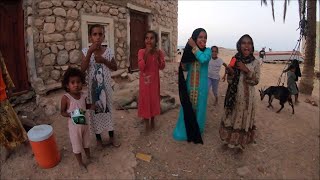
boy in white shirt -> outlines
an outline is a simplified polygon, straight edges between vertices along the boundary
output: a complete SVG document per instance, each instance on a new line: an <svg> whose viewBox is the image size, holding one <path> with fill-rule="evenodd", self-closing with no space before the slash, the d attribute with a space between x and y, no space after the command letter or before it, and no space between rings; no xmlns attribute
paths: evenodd
<svg viewBox="0 0 320 180"><path fill-rule="evenodd" d="M214 105L217 105L218 101L218 88L220 77L219 73L222 65L226 67L228 66L223 62L223 60L222 59L218 57L218 47L216 46L212 46L211 48L212 54L212 58L209 63L208 68L208 86L209 90L212 86L212 90L215 97L215 101Z"/></svg>

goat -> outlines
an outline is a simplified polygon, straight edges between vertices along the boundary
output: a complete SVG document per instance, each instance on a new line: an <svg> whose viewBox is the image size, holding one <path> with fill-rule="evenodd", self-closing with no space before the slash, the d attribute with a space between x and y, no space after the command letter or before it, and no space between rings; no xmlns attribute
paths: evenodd
<svg viewBox="0 0 320 180"><path fill-rule="evenodd" d="M292 114L294 114L294 108L293 103L290 92L289 91L287 87L281 86L270 86L270 87L264 90L262 88L259 90L261 99L261 101L263 100L265 95L268 95L269 97L268 104L269 102L268 108L271 107L273 108L272 103L274 97L280 101L281 108L276 112L279 113L283 108L285 103L288 101L289 104L292 108Z"/></svg>

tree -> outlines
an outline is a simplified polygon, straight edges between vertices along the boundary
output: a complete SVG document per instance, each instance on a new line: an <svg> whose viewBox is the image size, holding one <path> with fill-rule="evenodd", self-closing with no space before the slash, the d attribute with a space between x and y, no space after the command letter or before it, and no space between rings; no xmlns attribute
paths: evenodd
<svg viewBox="0 0 320 180"><path fill-rule="evenodd" d="M307 13L306 19L308 23L306 31L306 43L305 54L304 65L302 73L302 77L300 82L299 84L299 88L300 92L307 95L311 95L314 87L314 70L315 64L316 42L316 14L317 0L299 0L299 9L300 21L302 18L306 11ZM288 4L289 6L289 0L284 0L284 11L283 20L285 21L287 6ZM275 20L274 11L274 0L270 0L272 9L272 15L274 20ZM267 0L261 0L261 4L267 5Z"/></svg>

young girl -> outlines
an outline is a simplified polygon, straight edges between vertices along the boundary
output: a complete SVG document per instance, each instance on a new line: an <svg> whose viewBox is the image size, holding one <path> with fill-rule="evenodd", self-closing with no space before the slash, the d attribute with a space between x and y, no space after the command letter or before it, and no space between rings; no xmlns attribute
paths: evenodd
<svg viewBox="0 0 320 180"><path fill-rule="evenodd" d="M92 130L96 135L97 144L99 148L103 147L102 139L101 134L104 130L108 130L110 139L108 144L110 144L116 147L121 145L114 140L114 130L112 118L112 103L111 70L117 70L116 62L110 48L104 47L103 48L102 43L105 38L104 27L98 24L90 26L89 33L89 39L92 44L89 48L85 48L82 50L83 54L81 69L84 72L88 70L87 74L88 76L88 101L96 106L96 111L90 117L91 126Z"/></svg>
<svg viewBox="0 0 320 180"><path fill-rule="evenodd" d="M69 133L70 139L72 146L73 151L80 166L81 170L86 171L86 165L83 163L81 153L83 148L88 159L90 159L90 150L89 148L90 134L88 122L85 118L85 114L84 110L91 106L86 103L86 99L85 95L81 92L82 86L85 82L85 77L83 73L79 69L73 68L69 68L65 73L63 78L62 85L64 89L68 92L62 96L61 103L61 115L69 118L68 123Z"/></svg>
<svg viewBox="0 0 320 180"><path fill-rule="evenodd" d="M9 102L8 98L11 94L11 88L14 88L14 85L8 72L3 57L0 51L0 145L4 146L6 150L4 158L5 162L9 157L13 149L14 148L19 145L27 142L27 135L16 113ZM8 97L6 90L8 90Z"/></svg>
<svg viewBox="0 0 320 180"><path fill-rule="evenodd" d="M287 75L288 79L287 82L287 86L291 94L295 96L295 103L297 104L299 102L298 99L298 94L299 92L297 87L296 80L297 77L295 73L296 69L297 68L293 65L290 65L288 69Z"/></svg>
<svg viewBox="0 0 320 180"><path fill-rule="evenodd" d="M143 118L145 125L145 129L146 133L155 127L154 117L160 114L160 85L159 70L164 69L165 65L164 54L161 50L157 49L158 37L157 33L153 31L148 31L145 35L145 48L138 51L138 61L140 73L139 88L138 116ZM150 119L151 121L151 128L150 127Z"/></svg>

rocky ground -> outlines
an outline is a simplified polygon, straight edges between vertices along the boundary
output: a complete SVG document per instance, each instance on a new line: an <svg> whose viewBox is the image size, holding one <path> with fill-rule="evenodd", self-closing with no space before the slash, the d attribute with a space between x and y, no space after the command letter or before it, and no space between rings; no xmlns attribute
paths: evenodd
<svg viewBox="0 0 320 180"><path fill-rule="evenodd" d="M117 138L123 145L119 148L107 147L101 151L96 149L94 138L92 136L92 153L94 157L93 163L89 164L87 173L78 172L78 167L70 145L66 119L61 117L58 112L48 116L41 117L35 116L33 122L45 122L50 119L48 123L52 123L62 159L56 167L49 169L42 169L38 167L33 157L31 148L23 145L16 149L14 153L7 162L1 161L0 170L0 179L7 179L17 178L30 179L40 178L93 179L200 179L243 178L260 179L319 179L319 107L313 106L309 103L304 102L307 98L319 103L319 81L315 79L315 87L313 97L300 96L301 103L295 107L296 114L291 115L291 108L286 104L284 109L278 114L274 112L280 107L277 100L273 101L274 109L267 109L267 100L261 101L257 99L257 108L256 123L258 130L257 143L248 146L243 153L223 149L219 137L218 131L223 105L224 95L227 85L221 81L219 90L221 98L218 105L214 107L212 93L209 94L206 127L204 135L204 145L195 145L191 143L173 141L172 132L178 117L178 108L173 109L161 115L156 118L156 130L147 136L143 134L143 125L138 117L136 109L120 110L114 110L114 116ZM168 94L178 101L177 80L177 63L170 63L161 74L161 94ZM284 64L263 64L261 81L257 88L276 84ZM42 107L41 112L46 111L50 112L46 106L50 103L59 108L59 101L64 91L51 92L44 100L38 98L38 102L34 100L22 109L27 112L28 108L33 112L39 109L34 107ZM150 162L143 161L135 157L136 153L150 154L152 158ZM120 91L124 86L121 78L115 80ZM230 54L222 51L221 56L225 59L229 59ZM107 132L103 137L107 140ZM21 114L25 117L29 115ZM0 153L3 154L3 148Z"/></svg>

